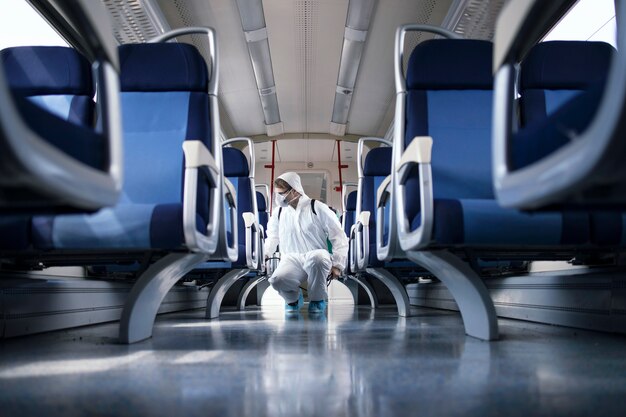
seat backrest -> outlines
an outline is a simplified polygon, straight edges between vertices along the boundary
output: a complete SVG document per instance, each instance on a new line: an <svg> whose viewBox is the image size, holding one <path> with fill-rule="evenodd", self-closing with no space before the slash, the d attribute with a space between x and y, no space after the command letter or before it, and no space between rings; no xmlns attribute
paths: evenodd
<svg viewBox="0 0 626 417"><path fill-rule="evenodd" d="M61 118L83 126L91 126L94 122L94 103L92 99L94 92L92 77L91 66L87 59L74 49L68 47L52 46L24 46L7 48L1 51L0 55L9 86L16 96L23 97Z"/></svg>
<svg viewBox="0 0 626 417"><path fill-rule="evenodd" d="M357 199L358 191L353 191L348 194L346 199L345 212L344 210L343 225L344 231L349 238L350 236L350 231L351 227L355 224L356 218Z"/></svg>
<svg viewBox="0 0 626 417"><path fill-rule="evenodd" d="M521 63L519 88L520 98L520 122L523 127L543 120L580 93L589 89L599 84L603 84L607 77L614 48L609 44L602 42L574 41L550 41L536 44Z"/></svg>
<svg viewBox="0 0 626 417"><path fill-rule="evenodd" d="M365 159L363 170L363 176L359 181L359 190L361 194L360 211L370 211L369 237L370 251L369 264L373 266L378 264L376 253L376 227L377 217L376 196L378 188L391 171L392 151L392 147L379 147L369 151ZM384 215L389 216L386 210ZM389 223L387 218L385 224Z"/></svg>
<svg viewBox="0 0 626 417"><path fill-rule="evenodd" d="M237 222L238 234L238 260L232 265L246 265L245 240L245 226L242 213L249 212L254 212L253 200L256 196L253 183L249 177L249 167L247 159L242 151L236 148L226 146L223 150L223 157L224 175L233 185L237 194L237 199L236 203L238 215Z"/></svg>
<svg viewBox="0 0 626 417"><path fill-rule="evenodd" d="M265 230L267 230L267 224L269 217L267 210L267 206L265 197L262 192L256 191L257 206L259 223L263 228Z"/></svg>
<svg viewBox="0 0 626 417"><path fill-rule="evenodd" d="M139 204L165 204L181 202L183 191L184 158L181 144L186 140L200 140L211 151L211 124L209 103L207 69L205 61L195 47L182 43L158 43L154 44L127 44L119 47L121 75L124 139L124 170L126 177L124 184L124 193L121 203L128 202ZM197 210L199 223L198 230L202 230L209 220L208 187L205 181L198 181Z"/></svg>
<svg viewBox="0 0 626 417"><path fill-rule="evenodd" d="M408 146L415 136L431 136L433 140L432 161L433 192L435 198L452 198L493 199L491 159L492 77L492 45L489 41L437 39L423 42L416 47L409 60L406 79L407 89L404 145ZM407 197L407 205L419 210L419 193L411 193Z"/></svg>

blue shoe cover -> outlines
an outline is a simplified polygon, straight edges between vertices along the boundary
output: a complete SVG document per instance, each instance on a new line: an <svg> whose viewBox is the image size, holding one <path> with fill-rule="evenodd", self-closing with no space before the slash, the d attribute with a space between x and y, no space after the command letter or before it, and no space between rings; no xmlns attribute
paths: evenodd
<svg viewBox="0 0 626 417"><path fill-rule="evenodd" d="M298 312L303 305L304 304L304 300L303 295L301 290L299 294L297 305L293 306L286 303L285 306L285 311L288 312Z"/></svg>
<svg viewBox="0 0 626 417"><path fill-rule="evenodd" d="M324 313L326 309L327 304L326 301L322 300L320 301L310 301L309 304L308 309L309 313Z"/></svg>

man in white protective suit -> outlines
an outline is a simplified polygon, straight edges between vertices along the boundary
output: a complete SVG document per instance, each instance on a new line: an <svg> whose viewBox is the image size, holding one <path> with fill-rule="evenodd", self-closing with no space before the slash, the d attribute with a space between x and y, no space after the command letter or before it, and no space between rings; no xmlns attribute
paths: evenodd
<svg viewBox="0 0 626 417"><path fill-rule="evenodd" d="M307 279L309 300L309 313L322 313L326 310L327 290L326 279L332 274L333 278L339 277L345 267L348 249L348 240L335 214L323 202L311 199L304 193L299 175L293 172L286 172L274 181L276 205L268 222L265 246L265 254L272 254L278 249L281 255L280 263L269 279L269 283L285 299L287 312L298 312L303 303L303 297L299 286ZM332 255L329 251L328 240L332 247Z"/></svg>

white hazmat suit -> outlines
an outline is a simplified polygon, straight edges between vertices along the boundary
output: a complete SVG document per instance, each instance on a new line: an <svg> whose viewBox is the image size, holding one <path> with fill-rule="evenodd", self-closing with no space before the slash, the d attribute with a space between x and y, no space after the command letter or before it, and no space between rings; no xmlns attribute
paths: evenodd
<svg viewBox="0 0 626 417"><path fill-rule="evenodd" d="M299 285L307 279L309 300L318 301L327 299L326 280L333 266L341 271L345 269L348 249L348 240L337 217L325 203L315 200L315 215L311 207L311 199L304 193L299 176L292 172L287 172L278 177L286 182L301 196L295 209L290 205L281 209L276 204L267 225L267 237L265 243L265 254L270 255L275 252L278 245L281 256L280 263L270 278L268 283L289 303L297 302L299 295ZM332 243L332 254L328 252L327 239Z"/></svg>

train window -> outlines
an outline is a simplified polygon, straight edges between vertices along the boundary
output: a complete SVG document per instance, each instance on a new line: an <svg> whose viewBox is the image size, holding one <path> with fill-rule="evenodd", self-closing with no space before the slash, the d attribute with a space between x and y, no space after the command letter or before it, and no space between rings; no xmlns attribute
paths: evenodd
<svg viewBox="0 0 626 417"><path fill-rule="evenodd" d="M542 41L557 40L575 40L604 41L616 47L616 24L614 0L580 0L576 4L559 22L546 36Z"/></svg>
<svg viewBox="0 0 626 417"><path fill-rule="evenodd" d="M328 179L327 181L328 174L324 172L297 172L300 176L303 188L305 192L310 198L319 200L327 203L327 187Z"/></svg>
<svg viewBox="0 0 626 417"><path fill-rule="evenodd" d="M0 0L0 49L18 46L68 46L68 44L48 23L26 0Z"/></svg>

